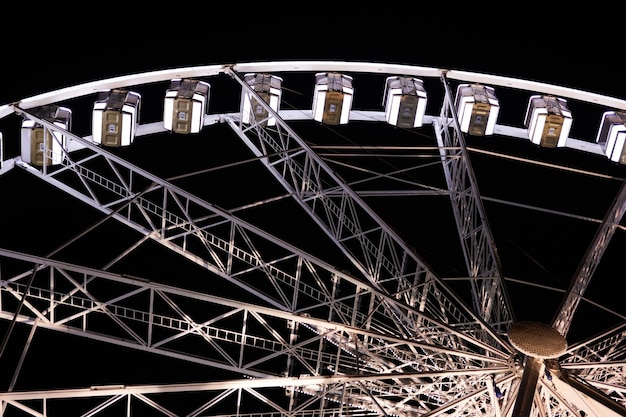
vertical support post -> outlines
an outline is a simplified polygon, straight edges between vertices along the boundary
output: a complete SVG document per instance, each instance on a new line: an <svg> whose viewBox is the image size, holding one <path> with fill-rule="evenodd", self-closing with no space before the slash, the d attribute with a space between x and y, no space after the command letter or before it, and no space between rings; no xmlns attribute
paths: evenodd
<svg viewBox="0 0 626 417"><path fill-rule="evenodd" d="M529 417L532 409L533 401L541 369L543 366L543 362L531 356L526 356L524 364L524 369L520 385L519 390L511 417Z"/></svg>

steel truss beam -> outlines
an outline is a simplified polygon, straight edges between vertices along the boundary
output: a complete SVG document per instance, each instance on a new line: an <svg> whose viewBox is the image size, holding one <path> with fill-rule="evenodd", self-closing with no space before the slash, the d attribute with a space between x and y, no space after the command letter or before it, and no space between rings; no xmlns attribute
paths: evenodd
<svg viewBox="0 0 626 417"><path fill-rule="evenodd" d="M442 296L450 299L449 306L460 305L458 298L442 284L440 280L408 246L374 211L370 209L356 193L342 181L278 114L266 104L234 70L232 75L250 95L257 100L276 121L277 129L271 132L261 120L247 127L236 120L228 119L233 129L274 176L373 285L423 311L427 307L426 300L433 284L437 286L436 292L442 291ZM486 321L497 330L510 324L511 318L508 304L502 297L502 287L497 291L501 301L491 307L496 313L489 312L488 317L497 320L496 324ZM466 320L463 316L473 314L460 310L446 310L461 322ZM489 276L488 283L493 283L496 275L492 269L484 273ZM475 256L483 257L484 244ZM485 304L492 291L488 294L483 294ZM430 311L437 315L446 313Z"/></svg>
<svg viewBox="0 0 626 417"><path fill-rule="evenodd" d="M6 319L16 313L10 309L26 292L25 311L18 316L18 322L77 335L174 358L187 360L237 375L247 376L257 381L249 386L265 385L268 378L277 377L275 365L277 357L283 363L297 362L297 367L310 375L334 375L338 379L359 380L351 389L324 386L314 382L293 384L304 394L339 399L367 408L373 406L373 399L363 393L363 387L375 392L375 397L394 410L399 406L384 398L412 394L416 399L404 403L406 411L420 408L420 404L432 406L432 400L417 399L423 394L432 396L446 386L445 396L440 392L435 403L464 394L454 386L483 385L485 374L506 375L512 372L508 357L487 346L446 348L430 337L408 339L390 335L388 331L367 330L301 314L250 304L186 290L25 254L2 250L0 254L7 269L7 260L13 260L26 271L2 281L2 316ZM424 328L424 333L436 334L447 333L467 338L453 329ZM31 273L32 264L36 266L37 279L28 289L21 281ZM109 294L113 289L116 297L112 299L99 299L98 289L106 288ZM198 315L198 310L211 313L200 323L191 318ZM205 344L205 357L197 356L198 343ZM34 398L47 398L51 393L37 393ZM7 400L19 399L15 394L6 393ZM195 346L189 352L181 350L180 346ZM409 388L412 379L419 388ZM404 381L402 389L396 384L400 380ZM187 305L195 306L192 312ZM448 368L456 363L458 368Z"/></svg>
<svg viewBox="0 0 626 417"><path fill-rule="evenodd" d="M503 280L500 262L478 188L454 106L454 99L447 80L444 73L441 78L445 93L440 119L435 131L440 148L443 167L447 181L455 217L469 276L479 278L471 281L471 285L475 310L494 328L505 333L514 321L513 313Z"/></svg>
<svg viewBox="0 0 626 417"><path fill-rule="evenodd" d="M573 278L569 289L553 321L553 327L559 331L562 335L567 335L573 319L574 314L591 279L594 272L599 264L606 249L610 242L626 211L626 183L623 183L611 206L607 212L604 219L592 241Z"/></svg>
<svg viewBox="0 0 626 417"><path fill-rule="evenodd" d="M454 359L460 351L502 359L510 354L510 347L476 317L445 297L440 283L431 282L423 293L420 310L361 281L344 274L215 207L143 171L78 137L73 137L94 152L79 160L72 160L69 153L62 167L54 170L38 170L17 160L17 166L103 212L107 217L121 222L145 237L150 238L256 297L260 305L286 312L293 322L305 322L311 334L304 345L323 349L325 340L340 347L360 359L352 365L340 355L333 357L311 347L307 348L287 334L275 341L270 358L282 357L286 365L296 361L300 368L317 376L329 371L336 375L388 368L401 372L432 367L441 370L455 363L467 369L467 359ZM218 342L211 333L220 333L217 329L201 331L203 324L146 314L153 309L152 305L136 310L112 305L113 300L98 300L89 289L93 277L67 278L74 288L65 293L53 293L41 287L33 287L27 294L27 307L34 317L40 317L40 326L52 325L67 332L76 322L85 327L87 312L96 311L109 317L123 335L125 345L151 350L188 335L199 336L207 341L216 356L202 360L205 364L224 370L255 374L254 367L264 367L264 360L258 359L251 363L239 363L219 343L242 339L244 332L229 331L225 341ZM460 373L422 385L418 407L432 408L462 393L449 388L460 378L466 380L461 386L485 384L483 378L467 382L466 374ZM189 317L172 298L163 296L161 292L146 292L138 289L114 299L128 301L140 293L149 299L157 298L184 319ZM357 332L338 333L320 322L297 318L309 314L361 329ZM153 327L145 328L147 322L172 323L185 331L157 339ZM264 259L261 247L255 244L260 238L265 246L270 242L285 252L276 258ZM6 289L16 300L26 289L17 283L26 277L27 273L16 277ZM430 353L418 344L400 348L408 340L420 340L444 350L436 354ZM60 316L61 305L73 309L83 304L88 306L87 311L74 311L67 316ZM355 402L367 409L369 401L349 390L341 395L355 395ZM263 275L272 285L273 292L255 283ZM258 318L258 312L248 312L245 316L256 317L257 325L262 326L265 320ZM126 323L132 317L149 317L138 330L136 318ZM116 333L98 340L111 341L121 336ZM482 342L486 333L492 337L489 344ZM432 395L444 386L446 394ZM341 299L332 289L341 288ZM51 129L56 129L43 120L38 121ZM185 352L178 352L176 357L187 357ZM376 387L375 392L384 392L386 388ZM446 322L455 323L455 328L447 327ZM39 301L45 304L40 310L36 306ZM271 334L274 326L264 329ZM258 342L270 347L267 340ZM20 315L20 321L30 321ZM382 341L392 335L395 339Z"/></svg>

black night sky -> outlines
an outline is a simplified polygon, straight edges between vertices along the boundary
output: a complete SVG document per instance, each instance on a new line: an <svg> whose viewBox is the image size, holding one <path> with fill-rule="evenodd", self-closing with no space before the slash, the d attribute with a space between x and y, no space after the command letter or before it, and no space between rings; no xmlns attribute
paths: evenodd
<svg viewBox="0 0 626 417"><path fill-rule="evenodd" d="M306 60L378 62L471 71L544 82L626 99L626 88L621 61L622 45L609 33L590 32L574 22L567 22L565 30L544 22L514 24L500 18L492 21L475 12L464 12L453 18L446 13L431 19L437 23L421 23L422 19L431 20L424 11L401 7L380 11L333 7L319 8L313 5L301 10L296 20L286 11L256 8L215 12L219 8L202 6L174 8L148 20L141 11L115 16L92 15L54 21L42 19L37 37L25 37L22 25L5 32L1 65L4 80L0 86L0 105L56 89L109 77L170 68L240 62ZM498 202L486 200L485 207L494 217L494 231L504 250L525 258L525 265L545 286L566 287L577 263L569 248L544 242L538 243L530 252L513 237L557 226L568 231L568 220L547 219L538 214L516 217L515 209L503 215L497 211ZM135 378L150 383L172 383L172 375L181 374L180 380L210 380L205 370L163 361L162 368L155 373L150 361L143 361L141 352L127 352L122 358L116 348L104 348L98 353L103 361L94 361L90 343L73 339L66 345L53 347L34 345L29 355L38 358L31 367L46 365L50 383L56 376L63 387L65 371L87 363L106 384L117 376L107 371L108 355L112 355L135 373L151 376ZM508 163L477 153L474 164L489 163L491 171L476 170L484 187L483 195L514 195L516 187L536 186L536 200L547 199L566 209L582 200L588 200L590 217L602 217L607 196L585 179L572 183L556 175L549 178L537 177L522 163L518 171L504 176L492 175ZM519 309L516 313L520 319L550 320L561 294L516 284L515 279L525 274L514 261L504 266L505 275L513 277L509 290ZM408 226L399 233L409 235L426 231L433 239L429 242L443 251L429 254L432 262L452 277L455 265L444 256L447 241L440 241L434 224L408 220L413 214L408 208L402 221ZM594 299L605 299L610 306L619 306L623 285L623 270L614 269L615 282L589 287ZM12 183L2 191L4 211L13 216L18 209L36 216L35 199L17 202L13 196L30 194ZM622 167L593 158L580 163L590 170L599 168L608 175L623 178L626 172ZM578 135L588 137L595 134L598 113L591 112L579 115L590 122L573 122ZM21 227L17 225L2 232L2 241L26 246L33 235L24 235ZM510 149L522 155L532 153L528 143L510 142ZM191 166L200 160L181 149L172 153ZM592 326L603 317L592 311L583 320L580 327ZM23 346L28 333L19 328L9 342ZM567 158L578 158L576 152L564 152L560 155L542 155L567 164ZM97 385L86 375L66 381L79 386ZM480 139L468 138L470 146L490 148ZM622 231L616 235L619 246L611 252L626 247ZM0 378L4 392L13 370ZM67 200L68 209L55 208L66 213L80 209ZM18 358L16 353L7 352L1 363ZM595 224L586 224L585 236L592 236ZM586 249L583 241L573 249L580 255ZM504 109L502 116L514 118L518 116ZM8 323L0 323L0 335L4 335ZM15 151L14 145L5 144L5 153ZM598 271L607 274L606 268L620 268L614 263ZM56 354L71 348L74 354ZM42 16L61 10L40 11ZM109 245L105 239L93 245ZM428 215L438 215L435 207Z"/></svg>

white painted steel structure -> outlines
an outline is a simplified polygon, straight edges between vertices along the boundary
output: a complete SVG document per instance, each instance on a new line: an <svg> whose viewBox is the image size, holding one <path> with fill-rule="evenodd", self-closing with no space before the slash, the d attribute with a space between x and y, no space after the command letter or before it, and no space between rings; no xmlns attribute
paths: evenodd
<svg viewBox="0 0 626 417"><path fill-rule="evenodd" d="M67 138L66 156L58 166L37 167L5 151L0 172L6 176L18 171L79 202L85 209L100 216L97 226L115 223L135 238L126 250L115 233L100 245L115 247L103 267L73 245L98 227L90 227L44 256L2 247L0 317L9 323L3 348L22 349L23 360L30 346L11 334L12 325L31 327L32 335L45 330L143 353L153 359L174 360L207 370L204 383L178 376L176 382L144 384L127 371L108 384L70 386L18 389L22 360L14 364L12 383L0 391L1 415L126 415L206 416L211 415L304 416L626 416L626 311L606 308L617 324L597 328L594 336L571 341L564 354L556 359L536 358L517 351L506 335L516 320L517 307L506 287L520 280L506 275L486 205L490 200L526 209L524 204L482 196L480 165L472 158L498 151L475 146L464 136L454 108L453 83L475 83L522 92L548 94L612 110L626 110L625 100L558 86L485 74L413 66L352 62L301 61L247 63L171 69L106 79L49 92L0 107L0 118L26 117ZM142 161L38 118L32 110L44 105L69 103L107 89L143 87L182 78L227 81L243 97L263 106L275 125L249 118L243 124L240 110L206 114L201 134L216 133L205 142L224 143L225 129L245 151L236 162L232 153L198 155L197 172L158 173L163 164L147 168ZM595 227L567 288L558 294L563 298L550 326L567 337L579 307L589 301L584 294L607 254L612 238L621 232L626 196L621 170L595 141L569 137L560 151L606 162L607 172L588 172L584 168L504 153L498 156L560 171L620 182L601 219L570 215L562 210L545 208L543 212L589 220ZM329 73L350 74L356 86L348 125L324 137L309 106L276 111L252 89L243 74L274 74L288 87L290 74ZM441 107L425 115L419 129L402 130L388 124L384 111L354 108L368 84L359 84L359 76L416 76L441 88L428 91L429 102L439 92ZM420 250L429 238L396 230L397 214L389 216L383 207L423 198L444 197L448 208L429 218L427 212L411 211L417 221L421 215L431 224L451 220L456 238L445 250L458 253L465 271L454 276L438 270ZM249 197L235 188L220 192L220 181L205 181L203 173L251 163L272 181L263 183L256 175L242 171L236 176L253 184ZM170 255L178 261L171 271L125 273L118 265L124 260L147 267ZM159 155L148 143L166 131L162 120L138 125L135 137L143 139L152 159ZM527 128L497 123L489 140L529 139ZM372 133L353 145L332 141L349 134L350 125L365 126ZM436 165L421 181L406 181L406 171ZM177 135L163 152L166 162L183 139ZM160 251L153 257L133 258L145 246ZM3 129L1 150L19 134ZM273 204L288 200L290 211L277 213ZM325 243L308 245L316 232ZM301 234L300 247L286 237ZM261 219L246 214L257 210L266 215ZM197 149L187 149L189 166ZM419 131L422 146L411 145ZM255 196L267 186L270 195ZM198 175L192 182L176 181ZM428 182L436 174L441 182ZM182 393L194 400L180 400Z"/></svg>

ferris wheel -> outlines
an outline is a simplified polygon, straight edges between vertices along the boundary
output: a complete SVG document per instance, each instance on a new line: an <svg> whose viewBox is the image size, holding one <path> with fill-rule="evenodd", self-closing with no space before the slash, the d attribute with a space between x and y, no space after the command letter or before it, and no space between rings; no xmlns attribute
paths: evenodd
<svg viewBox="0 0 626 417"><path fill-rule="evenodd" d="M405 65L328 61L277 61L186 67L109 78L43 93L0 107L2 228L12 231L0 240L0 313L4 332L0 361L5 375L0 397L2 416L131 416L429 416L626 416L626 327L621 266L626 202L626 101L566 87L488 74Z"/></svg>

